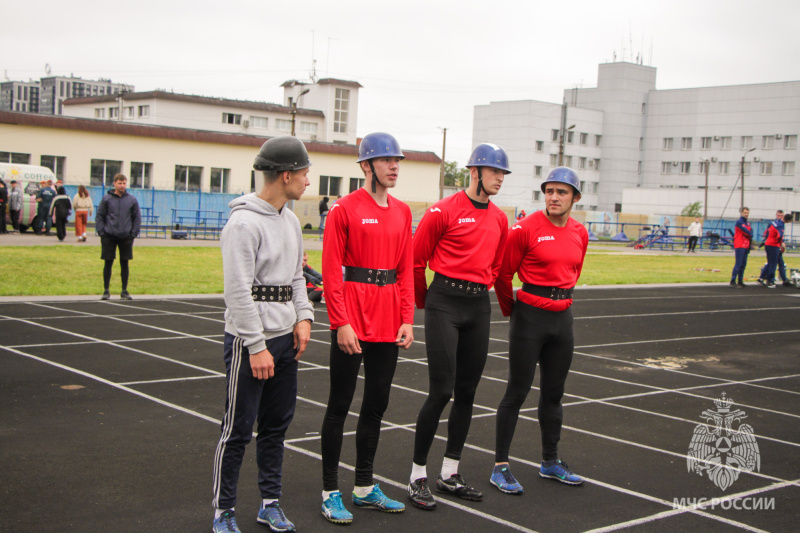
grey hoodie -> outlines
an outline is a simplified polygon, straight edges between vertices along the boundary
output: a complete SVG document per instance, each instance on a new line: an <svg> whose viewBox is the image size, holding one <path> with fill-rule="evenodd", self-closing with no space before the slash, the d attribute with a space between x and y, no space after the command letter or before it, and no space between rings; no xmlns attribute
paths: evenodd
<svg viewBox="0 0 800 533"><path fill-rule="evenodd" d="M225 332L241 337L250 353L258 353L266 348L265 340L291 333L296 323L303 320L313 320L313 308L308 300L302 268L303 251L301 227L298 219L292 211L285 207L279 212L270 204L253 193L238 198L230 202L231 214L221 234L224 280L224 297L227 308L225 312ZM291 285L293 289L293 298L291 302L254 302L250 292L253 285Z"/></svg>

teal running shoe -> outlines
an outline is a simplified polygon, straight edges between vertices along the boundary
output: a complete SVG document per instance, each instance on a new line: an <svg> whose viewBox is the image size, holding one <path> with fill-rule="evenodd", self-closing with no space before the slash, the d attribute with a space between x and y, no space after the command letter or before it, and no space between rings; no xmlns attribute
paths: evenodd
<svg viewBox="0 0 800 533"><path fill-rule="evenodd" d="M341 492L337 491L333 493L323 502L321 511L324 517L329 521L336 524L350 524L353 520L353 516L344 506L342 499Z"/></svg>
<svg viewBox="0 0 800 533"><path fill-rule="evenodd" d="M276 501L262 508L257 517L257 521L262 524L267 525L271 531L278 533L294 533L296 530L294 524L288 520L278 502Z"/></svg>
<svg viewBox="0 0 800 533"><path fill-rule="evenodd" d="M489 482L496 487L502 492L508 494L522 494L524 490L520 483L515 479L507 464L500 465L495 465Z"/></svg>
<svg viewBox="0 0 800 533"><path fill-rule="evenodd" d="M212 533L242 533L236 522L234 510L225 510L220 516L219 518L215 519L212 525Z"/></svg>
<svg viewBox="0 0 800 533"><path fill-rule="evenodd" d="M554 479L563 483L571 485L579 485L583 483L583 478L574 474L569 468L568 465L559 459L542 462L539 475L544 478Z"/></svg>
<svg viewBox="0 0 800 533"><path fill-rule="evenodd" d="M358 507L376 509L385 512L396 513L403 512L406 506L402 503L391 499L384 494L379 488L379 484L375 484L371 492L366 497L362 498L357 497L354 492L352 499L354 505Z"/></svg>

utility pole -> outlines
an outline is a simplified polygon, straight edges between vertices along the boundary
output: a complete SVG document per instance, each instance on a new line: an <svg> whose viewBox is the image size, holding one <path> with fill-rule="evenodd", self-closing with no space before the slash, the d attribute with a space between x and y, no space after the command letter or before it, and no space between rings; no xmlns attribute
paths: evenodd
<svg viewBox="0 0 800 533"><path fill-rule="evenodd" d="M559 145L558 162L558 166L563 166L565 136L567 132L575 128L575 125L570 125L567 129L566 125L567 111L567 105L566 101L562 104L561 119L561 123L559 133Z"/></svg>
<svg viewBox="0 0 800 533"><path fill-rule="evenodd" d="M443 130L443 141L442 158L442 162L440 167L439 190L439 200L443 199L444 189L444 179L445 167L446 159L445 161L446 139L446 135L447 127L443 128L439 128Z"/></svg>
<svg viewBox="0 0 800 533"><path fill-rule="evenodd" d="M744 192L745 188L744 177L745 173L744 172L745 158L747 153L753 152L756 148L754 147L744 152L741 159L740 170L741 186L740 209L744 207Z"/></svg>
<svg viewBox="0 0 800 533"><path fill-rule="evenodd" d="M296 136L295 132L295 128L297 109L297 101L304 95L310 91L310 89L306 89L300 93L294 101L290 100L291 112L291 136Z"/></svg>
<svg viewBox="0 0 800 533"><path fill-rule="evenodd" d="M708 188L709 168L710 162L707 158L705 161L705 177L704 200L704 216L703 214L704 222L707 218L708 214L707 215L708 199Z"/></svg>

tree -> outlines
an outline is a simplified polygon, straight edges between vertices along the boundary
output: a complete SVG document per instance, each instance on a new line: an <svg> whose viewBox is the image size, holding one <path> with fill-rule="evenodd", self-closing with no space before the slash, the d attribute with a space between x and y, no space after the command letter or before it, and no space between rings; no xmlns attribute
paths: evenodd
<svg viewBox="0 0 800 533"><path fill-rule="evenodd" d="M469 170L464 168L459 168L456 161L445 161L444 186L449 187L454 187L465 188L469 185L470 175Z"/></svg>
<svg viewBox="0 0 800 533"><path fill-rule="evenodd" d="M702 203L698 201L697 202L691 203L684 208L681 213L681 216L693 217L697 217L701 216L701 209Z"/></svg>

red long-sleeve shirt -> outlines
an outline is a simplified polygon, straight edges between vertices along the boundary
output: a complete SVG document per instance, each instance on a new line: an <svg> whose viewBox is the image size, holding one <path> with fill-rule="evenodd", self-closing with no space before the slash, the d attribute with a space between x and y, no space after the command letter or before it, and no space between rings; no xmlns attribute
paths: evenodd
<svg viewBox="0 0 800 533"><path fill-rule="evenodd" d="M330 208L324 233L322 265L325 295L331 330L350 323L359 340L374 342L395 342L398 329L402 323L413 324L414 306L411 222L411 212L408 205L388 195L388 207L380 207L363 187L339 200ZM397 269L397 283L384 286L355 282L343 282L342 266L382 269Z"/></svg>
<svg viewBox="0 0 800 533"><path fill-rule="evenodd" d="M508 233L508 218L497 206L490 202L478 208L463 191L437 202L428 209L419 224L413 238L414 258L414 283L416 304L419 309L424 308L427 291L426 268L428 262L433 271L448 277L484 284L490 286L495 282L503 256L503 250Z"/></svg>
<svg viewBox="0 0 800 533"><path fill-rule="evenodd" d="M495 286L497 298L504 316L510 316L513 305L514 296L512 281L514 274L518 273L520 280L525 283L549 287L568 288L574 287L579 279L588 245L588 231L579 223L570 217L565 228L553 225L542 210L537 212L517 223L509 230L503 260ZM562 311L572 306L572 299L554 300L529 294L523 291L517 291L517 299L529 305L552 311Z"/></svg>

